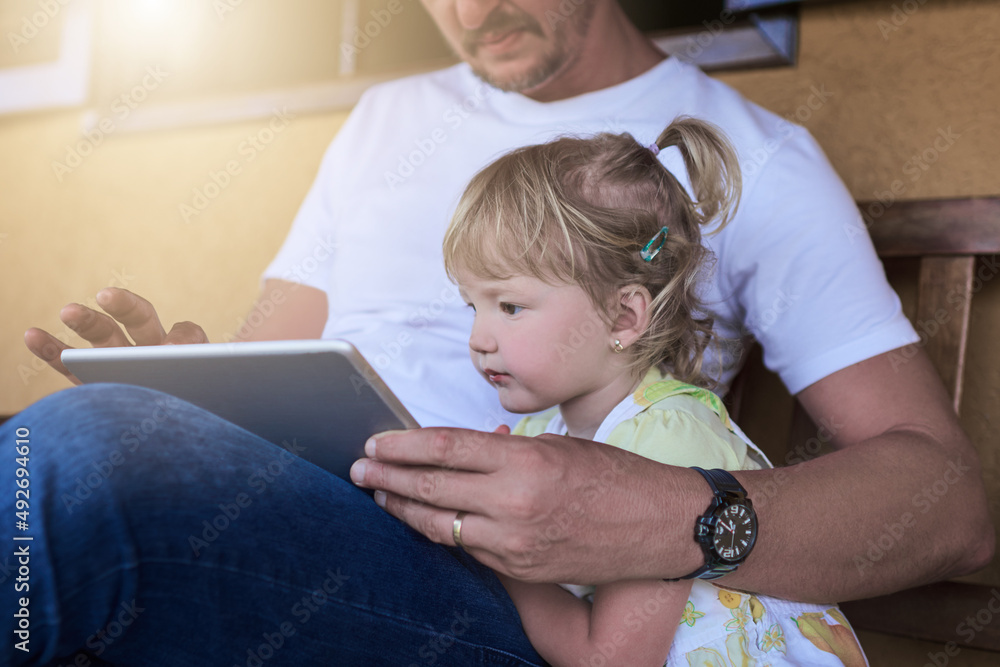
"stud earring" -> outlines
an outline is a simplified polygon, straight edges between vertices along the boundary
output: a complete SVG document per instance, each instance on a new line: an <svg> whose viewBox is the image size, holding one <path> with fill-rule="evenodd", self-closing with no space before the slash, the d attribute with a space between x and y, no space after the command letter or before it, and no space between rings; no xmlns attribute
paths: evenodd
<svg viewBox="0 0 1000 667"><path fill-rule="evenodd" d="M621 353L624 349L620 341L621 340L615 339L613 349L616 354Z"/></svg>

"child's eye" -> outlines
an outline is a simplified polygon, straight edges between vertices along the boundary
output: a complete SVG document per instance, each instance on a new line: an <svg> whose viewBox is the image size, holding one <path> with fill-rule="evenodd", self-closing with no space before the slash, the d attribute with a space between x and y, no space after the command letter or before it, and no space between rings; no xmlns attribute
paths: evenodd
<svg viewBox="0 0 1000 667"><path fill-rule="evenodd" d="M521 311L524 307L513 304L504 302L500 304L500 308L502 312L508 315L515 315Z"/></svg>

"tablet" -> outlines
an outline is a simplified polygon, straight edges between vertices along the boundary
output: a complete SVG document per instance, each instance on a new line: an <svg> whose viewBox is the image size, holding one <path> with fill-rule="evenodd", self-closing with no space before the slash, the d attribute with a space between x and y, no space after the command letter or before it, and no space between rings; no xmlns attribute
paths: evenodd
<svg viewBox="0 0 1000 667"><path fill-rule="evenodd" d="M363 455L363 444L373 433L420 426L351 343L341 340L309 340L77 349L63 350L61 358L66 367L84 383L107 382L131 384L165 392L211 412L345 479L352 463Z"/></svg>

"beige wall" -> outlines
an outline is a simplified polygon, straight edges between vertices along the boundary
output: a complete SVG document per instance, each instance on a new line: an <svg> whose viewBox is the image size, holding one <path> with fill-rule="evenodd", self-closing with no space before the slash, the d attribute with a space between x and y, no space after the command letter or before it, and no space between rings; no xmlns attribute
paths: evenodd
<svg viewBox="0 0 1000 667"><path fill-rule="evenodd" d="M138 292L157 304L164 322L190 320L202 324L214 341L235 330L256 296L258 275L275 252L313 178L323 151L343 120L344 114L293 117L251 161L250 150L239 152L244 141L269 129L269 119L222 126L109 136L76 170L59 180L50 163L65 160L67 146L79 142L77 113L54 113L0 121L0 293L5 313L0 322L0 414L10 414L66 384L60 377L35 362L22 343L23 331L33 325L69 335L58 319L58 312L68 301L87 301L104 285L115 284ZM185 221L179 205L194 206L194 188L201 190L212 183L210 172L222 172L231 160L241 169L201 213Z"/></svg>

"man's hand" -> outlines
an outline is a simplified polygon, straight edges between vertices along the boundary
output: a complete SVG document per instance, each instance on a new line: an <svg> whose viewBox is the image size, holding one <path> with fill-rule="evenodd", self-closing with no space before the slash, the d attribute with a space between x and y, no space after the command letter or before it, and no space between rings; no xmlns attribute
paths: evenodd
<svg viewBox="0 0 1000 667"><path fill-rule="evenodd" d="M485 564L516 579L535 582L600 583L631 577L684 576L704 561L691 535L693 518L707 507L711 495L698 473L664 465L607 445L566 437L547 435L534 438L443 428L381 433L366 444L367 457L354 464L351 479L361 486L378 490L375 498L386 510L435 542L452 546L452 526L458 510L469 512L462 523L462 540L467 550ZM637 544L674 557L668 562L651 562L629 546ZM678 499L676 503L652 502L662 494ZM690 509L680 499L693 499Z"/></svg>
<svg viewBox="0 0 1000 667"><path fill-rule="evenodd" d="M830 424L835 453L784 468L736 473L757 508L761 529L755 550L739 569L724 579L733 588L817 603L868 597L976 570L993 558L994 538L976 452L958 422L933 367L919 348L912 348L905 364L894 364L893 353L886 353L838 372L804 390L799 397L817 422ZM378 491L376 498L390 512L436 542L453 546L452 527L458 510L469 512L462 525L462 540L472 555L500 572L528 582L601 583L621 579L685 576L705 561L692 537L693 520L705 511L711 496L703 479L693 471L653 462L611 447L565 437L545 436L530 438L438 428L381 434L367 443L366 455L351 471L353 481ZM892 537L892 547L869 558L871 547ZM925 494L947 483L946 491L926 500Z"/></svg>
<svg viewBox="0 0 1000 667"><path fill-rule="evenodd" d="M94 347L119 347L137 345L150 345L207 343L208 339L202 328L190 322L181 322L174 324L169 333L165 331L153 306L149 301L125 289L109 287L99 291L95 298L105 314L76 303L65 306L60 313L60 320ZM70 347L42 329L32 328L25 333L25 343L32 352L76 385L81 383L62 363L60 357L62 351Z"/></svg>

